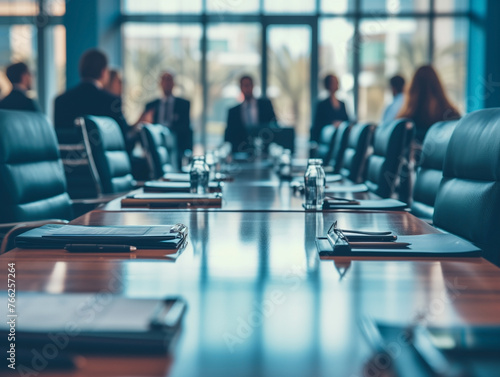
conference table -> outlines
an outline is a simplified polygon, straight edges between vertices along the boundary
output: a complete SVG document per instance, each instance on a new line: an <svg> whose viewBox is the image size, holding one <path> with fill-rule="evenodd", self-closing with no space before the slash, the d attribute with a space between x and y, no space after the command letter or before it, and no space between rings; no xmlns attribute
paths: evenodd
<svg viewBox="0 0 500 377"><path fill-rule="evenodd" d="M78 254L57 250L41 250L15 249L1 256L0 279L6 280L7 263L16 262L18 292L93 293L96 299L118 295L133 298L183 297L189 305L174 353L166 357L83 355L78 364L80 369L60 372L44 371L39 376L143 376L344 376L387 375L387 367L376 361L377 353L366 339L362 324L368 319L404 325L414 324L425 319L426 323L436 325L500 325L500 269L482 258L351 258L319 259L315 244L316 237L324 235L334 220L345 227L363 230L391 230L400 235L410 235L436 233L437 229L404 211L383 212L342 210L317 212L276 210L264 211L173 211L163 210L131 211L102 207L73 220L72 225L156 225L182 222L189 227L188 244L180 251L173 255L161 250L119 254Z"/></svg>

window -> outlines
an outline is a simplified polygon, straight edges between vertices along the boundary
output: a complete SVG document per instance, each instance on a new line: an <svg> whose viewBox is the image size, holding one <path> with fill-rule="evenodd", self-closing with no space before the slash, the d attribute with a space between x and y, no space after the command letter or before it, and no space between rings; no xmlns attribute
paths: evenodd
<svg viewBox="0 0 500 377"><path fill-rule="evenodd" d="M260 96L261 90L261 79L260 75L261 55L260 36L261 30L259 25L254 23L240 24L216 24L208 27L207 34L208 40L207 63L207 86L208 90L207 107L207 126L206 130L207 140L207 148L211 149L222 143L227 117L227 112L229 108L237 104L241 99L239 84L240 75L249 74L254 78L255 94Z"/></svg>
<svg viewBox="0 0 500 377"><path fill-rule="evenodd" d="M0 16L32 16L38 14L39 7L38 0L0 0Z"/></svg>
<svg viewBox="0 0 500 377"><path fill-rule="evenodd" d="M0 26L0 95L4 98L11 90L12 86L5 74L5 68L12 63L23 62L27 64L36 77L37 66L36 39L36 31L31 25L14 25L10 26ZM33 81L34 86L30 95L35 95L36 91L36 80Z"/></svg>
<svg viewBox="0 0 500 377"><path fill-rule="evenodd" d="M464 18L440 18L435 21L435 28L441 32L435 34L434 41L435 46L434 55L434 64L445 87L450 99L459 109L463 114L466 110L466 98L465 87L467 60L468 34L468 21Z"/></svg>
<svg viewBox="0 0 500 377"><path fill-rule="evenodd" d="M171 14L194 13L200 13L202 9L202 0L191 0L187 1L169 0L123 0L123 11L127 14L142 14L146 13L157 14Z"/></svg>
<svg viewBox="0 0 500 377"><path fill-rule="evenodd" d="M11 91L11 85L5 75L5 68L10 64L21 61L27 63L34 76L33 87L28 95L37 98L41 105L51 118L52 102L55 95L65 89L66 54L65 31L61 17L65 12L65 0L0 0L0 99L5 96ZM39 14L43 2L44 14ZM40 35L36 34L40 31Z"/></svg>
<svg viewBox="0 0 500 377"><path fill-rule="evenodd" d="M244 72L255 76L255 94L265 93L272 99L281 124L296 126L298 155L305 155L312 115L312 107L316 100L326 95L322 81L325 74L334 72L340 79L339 99L345 101L350 118L354 120L379 122L384 108L392 100L387 82L393 74L402 74L409 82L417 66L430 63L436 67L451 98L461 110L465 110L465 88L469 0L314 0L202 0L182 1L145 0L139 1L123 0L124 23L124 64L126 83L125 105L128 116L135 120L147 99L157 95L156 88L145 90L142 83L151 72L157 72L159 63L149 62L145 69L145 61L152 52L159 50L171 60L170 64L185 72L178 80L179 91L192 102L192 116L195 132L195 141L210 149L222 142L228 109L240 100L238 77Z"/></svg>
<svg viewBox="0 0 500 377"><path fill-rule="evenodd" d="M399 73L409 83L415 70L422 65L428 63L428 53L429 49L428 42L428 19L371 19L362 21L360 28L361 39L360 52L359 96L358 115L359 119L365 121L379 122L385 107L393 99L387 82L391 77Z"/></svg>
<svg viewBox="0 0 500 377"><path fill-rule="evenodd" d="M138 119L147 103L161 96L159 84L159 79L162 72L169 71L174 73L176 86L174 88L174 94L187 99L191 102L191 119L193 127L197 135L201 132L200 128L202 108L202 92L200 76L200 47L201 29L199 25L185 24L142 24L130 23L125 25L123 30L125 43L124 54L124 113L131 124Z"/></svg>

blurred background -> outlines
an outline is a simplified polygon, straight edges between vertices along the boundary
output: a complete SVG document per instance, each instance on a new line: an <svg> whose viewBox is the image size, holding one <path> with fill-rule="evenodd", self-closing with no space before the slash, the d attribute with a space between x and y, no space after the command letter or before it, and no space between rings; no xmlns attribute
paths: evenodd
<svg viewBox="0 0 500 377"><path fill-rule="evenodd" d="M312 118L311 108L324 93L322 78L326 73L335 73L340 79L339 99L344 100L351 119L379 122L384 107L391 99L387 81L394 74L400 73L409 81L416 68L424 63L434 63L451 98L463 113L467 111L466 88L469 30L473 17L468 0L184 0L180 1L148 0L0 0L0 97L9 92L9 84L4 74L4 67L14 61L27 61L37 77L35 91L44 109L52 119L54 97L78 82L77 60L85 49L97 45L110 54L111 65L122 70L124 78L124 112L130 122L135 122L147 102L159 95L158 78L161 71L169 69L176 73L176 94L191 100L191 114L196 144L210 148L214 147L222 141L228 108L240 101L238 77L247 72L255 77L257 95L265 95L272 99L281 125L296 127L298 155L305 153ZM88 17L88 30L73 30L71 20L75 17ZM86 3L83 12L80 3Z"/></svg>

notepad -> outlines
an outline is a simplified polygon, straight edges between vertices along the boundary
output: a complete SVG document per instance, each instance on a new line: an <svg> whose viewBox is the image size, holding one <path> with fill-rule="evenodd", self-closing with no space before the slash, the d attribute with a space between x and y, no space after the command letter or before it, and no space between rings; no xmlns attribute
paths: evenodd
<svg viewBox="0 0 500 377"><path fill-rule="evenodd" d="M452 234L444 233L429 234L402 236L398 236L397 242L411 244L404 248L375 248L371 249L367 248L353 248L350 250L346 248L338 248L334 251L332 246L326 237L320 237L316 239L316 244L320 257L353 256L369 256L428 257L479 257L482 253L481 249L475 246L470 242Z"/></svg>
<svg viewBox="0 0 500 377"><path fill-rule="evenodd" d="M222 197L220 193L208 194L173 193L145 193L141 194L133 194L121 200L122 207L135 207L158 208L188 208L221 207L222 203Z"/></svg>
<svg viewBox="0 0 500 377"><path fill-rule="evenodd" d="M367 200L360 200L346 201L342 200L330 199L326 198L324 202L323 209L348 209L371 210L403 210L407 207L406 203L393 199Z"/></svg>
<svg viewBox="0 0 500 377"><path fill-rule="evenodd" d="M180 298L154 299L132 299L120 296L93 294L62 294L54 295L39 293L19 292L16 298L16 306L20 308L19 322L16 327L16 349L24 347L36 349L56 339L62 341L62 333L69 341L65 344L64 351L105 354L111 353L150 354L163 354L170 349L172 339L179 330L186 308L186 302ZM1 321L0 326L0 337L4 338L10 328L6 321ZM47 335L52 333L52 338Z"/></svg>
<svg viewBox="0 0 500 377"><path fill-rule="evenodd" d="M149 193L186 193L190 193L191 186L189 182L152 181L145 183L143 188L144 192ZM221 192L224 184L221 182L209 182L209 192Z"/></svg>
<svg viewBox="0 0 500 377"><path fill-rule="evenodd" d="M63 248L68 244L107 244L133 246L144 249L177 249L182 245L188 233L187 227L181 224L172 225L150 226L87 226L69 225L50 224L30 230L17 236L15 242L17 247L24 248Z"/></svg>

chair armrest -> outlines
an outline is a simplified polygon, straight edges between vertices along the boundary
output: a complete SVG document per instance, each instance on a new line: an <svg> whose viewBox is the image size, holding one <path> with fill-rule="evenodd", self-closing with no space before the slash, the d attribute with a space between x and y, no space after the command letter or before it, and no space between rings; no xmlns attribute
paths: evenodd
<svg viewBox="0 0 500 377"><path fill-rule="evenodd" d="M12 244L12 240L19 234L32 229L48 224L67 224L68 220L52 219L51 220L31 221L27 222L11 223L0 224L0 232L4 234L0 247L0 255L5 253L8 250L10 250L9 243Z"/></svg>

